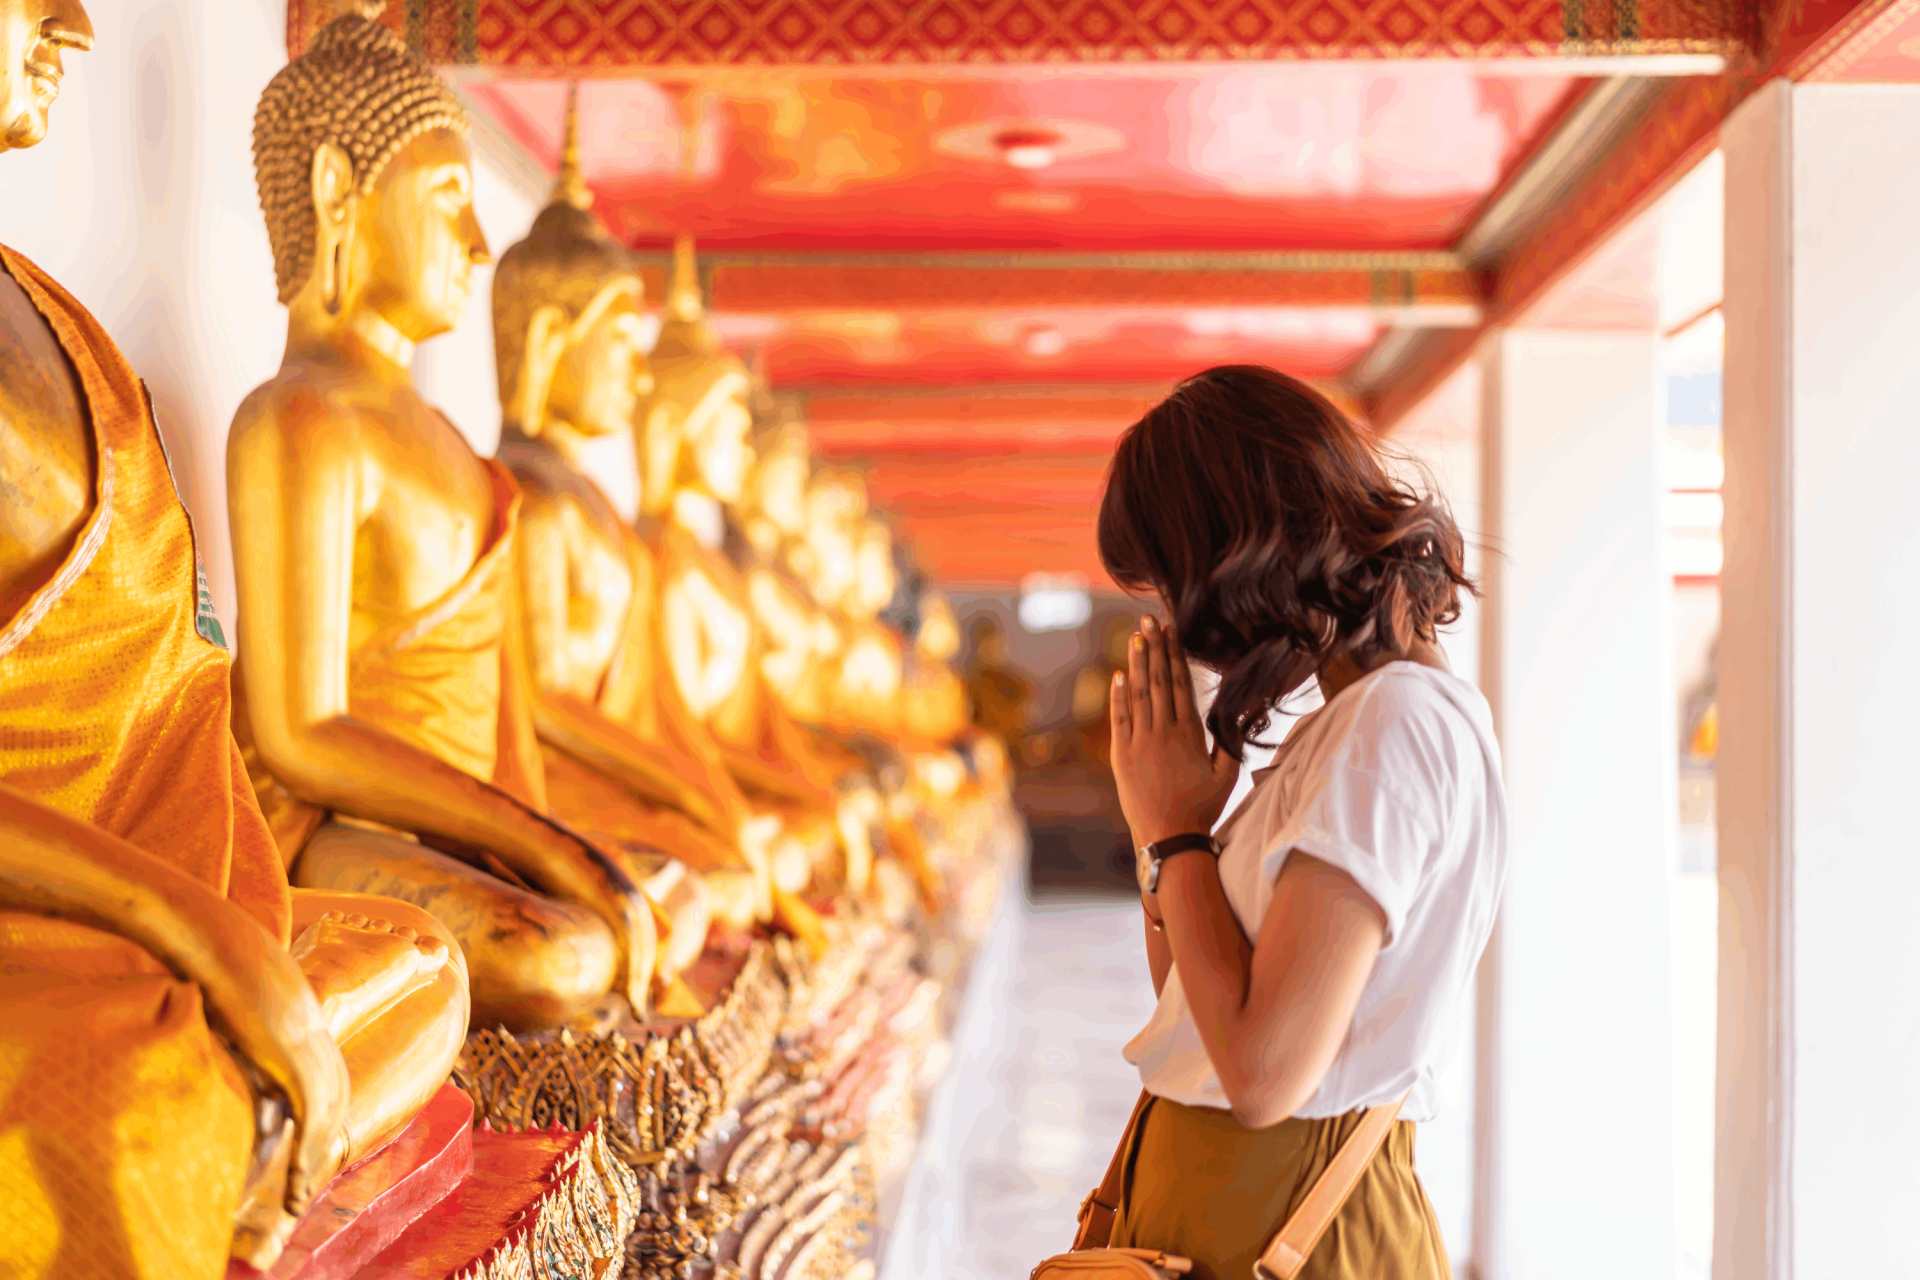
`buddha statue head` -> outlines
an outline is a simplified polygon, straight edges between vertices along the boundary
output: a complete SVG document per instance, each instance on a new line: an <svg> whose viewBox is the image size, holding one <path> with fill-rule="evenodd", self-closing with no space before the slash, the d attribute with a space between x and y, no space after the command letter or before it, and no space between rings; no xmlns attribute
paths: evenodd
<svg viewBox="0 0 1920 1280"><path fill-rule="evenodd" d="M796 413L781 412L773 425L763 432L755 450L755 463L747 483L743 529L755 555L765 562L775 559L782 548L804 536L807 517L807 491L812 468L810 442L806 428Z"/></svg>
<svg viewBox="0 0 1920 1280"><path fill-rule="evenodd" d="M66 49L87 50L93 46L93 28L80 0L0 0L0 152L34 146L47 135L49 110L58 93L64 70L61 52Z"/></svg>
<svg viewBox="0 0 1920 1280"><path fill-rule="evenodd" d="M828 609L842 608L859 575L859 542L861 526L868 512L865 486L856 474L833 468L816 473L805 492L805 523L801 540L789 549L788 565L807 587L817 603Z"/></svg>
<svg viewBox="0 0 1920 1280"><path fill-rule="evenodd" d="M504 425L535 437L555 424L589 438L628 430L641 397L652 388L645 355L644 291L638 265L626 247L609 234L591 210L592 198L579 169L577 90L570 96L560 170L551 202L539 213L527 237L502 253L492 286L494 342Z"/></svg>
<svg viewBox="0 0 1920 1280"><path fill-rule="evenodd" d="M307 51L280 71L264 90L255 115L254 150L257 182L275 261L279 300L290 308L290 335L327 338L351 329L404 366L413 344L453 328L466 308L473 265L490 260L474 213L466 115L449 88L394 33L376 21L383 0L342 0L342 15L320 31Z"/></svg>
<svg viewBox="0 0 1920 1280"><path fill-rule="evenodd" d="M939 589L928 589L921 594L918 601L919 626L914 634L914 652L927 661L944 664L949 663L960 653L961 641L958 620L949 597Z"/></svg>
<svg viewBox="0 0 1920 1280"><path fill-rule="evenodd" d="M842 609L851 617L864 622L877 618L893 600L897 587L894 538L890 527L881 519L870 516L860 522L855 533L854 562L854 579L843 600Z"/></svg>
<svg viewBox="0 0 1920 1280"><path fill-rule="evenodd" d="M748 440L753 420L749 400L753 382L742 360L724 350L705 313L690 236L676 242L673 272L666 305L667 316L652 353L653 391L646 404L639 448L643 507L657 513L669 508L680 491L693 491L732 505L742 498L753 456Z"/></svg>

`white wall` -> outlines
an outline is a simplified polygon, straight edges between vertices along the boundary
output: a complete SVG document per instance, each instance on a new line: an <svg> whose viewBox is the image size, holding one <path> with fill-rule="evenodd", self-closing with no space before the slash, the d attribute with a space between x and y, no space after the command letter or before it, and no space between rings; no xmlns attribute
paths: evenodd
<svg viewBox="0 0 1920 1280"><path fill-rule="evenodd" d="M1481 369L1470 361L1397 424L1387 446L1390 455L1414 464L1395 469L1413 485L1431 489L1447 501L1468 543L1468 574L1479 575L1484 524L1480 501ZM1469 1276L1473 1253L1472 1208L1474 1185L1476 1011L1471 1004L1464 1008L1448 1060L1440 1067L1436 1117L1418 1128L1416 1161L1420 1179L1435 1210L1456 1276ZM1442 635L1443 647L1454 672L1468 681L1478 681L1480 668L1480 609L1477 599L1463 598L1461 620Z"/></svg>
<svg viewBox="0 0 1920 1280"><path fill-rule="evenodd" d="M422 393L460 428L479 453L491 454L497 446L501 419L491 323L492 266L476 271L473 298L465 321L458 329L421 345L416 353L415 380ZM477 127L474 134L475 209L495 258L525 235L546 199L545 180L528 177L525 157L500 154L499 148L513 146L492 130ZM623 434L587 444L584 463L618 510L630 519L639 509L639 479L630 436Z"/></svg>
<svg viewBox="0 0 1920 1280"><path fill-rule="evenodd" d="M1666 663L1656 411L1656 353L1653 333L1526 330L1494 334L1486 346L1483 510L1494 547L1488 559L1482 678L1500 730L1510 798L1511 863L1489 971L1483 1101L1489 1108L1474 1252L1481 1276L1524 1280L1619 1276L1667 1274L1672 1264L1666 874L1674 767Z"/></svg>
<svg viewBox="0 0 1920 1280"><path fill-rule="evenodd" d="M97 47L65 57L68 73L44 143L0 156L0 239L47 270L99 318L152 390L183 500L192 514L217 608L231 631L236 616L224 487L224 443L232 414L247 392L274 373L285 342L285 312L276 302L272 261L253 178L250 131L258 94L286 61L283 0L88 0ZM487 300L491 272L484 272L463 328L422 348L421 386L486 453L499 432ZM478 216L497 250L524 234L537 207L524 184L501 177L514 166L476 162ZM607 472L614 484L629 482L617 461Z"/></svg>
<svg viewBox="0 0 1920 1280"><path fill-rule="evenodd" d="M47 270L100 319L152 390L183 500L192 513L217 607L229 625L234 617L222 456L228 420L245 392L272 373L284 344L285 318L275 299L271 256L255 195L250 146L252 114L260 90L285 61L284 6L271 0L213 5L182 0L92 0L87 6L98 37L92 53L68 53L62 94L52 109L49 136L36 148L0 156L6 199L0 202L0 238Z"/></svg>
<svg viewBox="0 0 1920 1280"><path fill-rule="evenodd" d="M1715 1275L1731 1279L1912 1274L1920 1172L1910 1153L1920 1141L1920 956L1911 922L1920 887L1912 796L1919 765L1920 525L1911 514L1920 458L1920 86L1773 85L1746 102L1726 126L1726 511L1720 692L1721 1088Z"/></svg>

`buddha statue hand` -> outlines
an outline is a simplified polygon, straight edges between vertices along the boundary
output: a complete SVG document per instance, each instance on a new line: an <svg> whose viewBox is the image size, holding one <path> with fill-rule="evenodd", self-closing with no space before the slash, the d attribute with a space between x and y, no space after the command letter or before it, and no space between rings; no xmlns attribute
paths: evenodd
<svg viewBox="0 0 1920 1280"><path fill-rule="evenodd" d="M296 1218L336 1173L347 1151L343 1122L350 1087L346 1066L308 982L294 961L255 920L198 881L110 833L0 785L0 907L54 916L127 939L144 949L182 981L200 987L208 1018L257 1082L256 1089L283 1094L292 1124L291 1145L286 1148L284 1191L272 1198Z"/></svg>
<svg viewBox="0 0 1920 1280"><path fill-rule="evenodd" d="M627 998L637 1018L645 1019L659 941L653 910L644 893L615 857L550 815L528 813L557 839L540 841L516 869L531 874L534 890L585 907L601 917L613 932L619 956L614 989ZM497 869L499 865L492 857L483 857L480 864Z"/></svg>

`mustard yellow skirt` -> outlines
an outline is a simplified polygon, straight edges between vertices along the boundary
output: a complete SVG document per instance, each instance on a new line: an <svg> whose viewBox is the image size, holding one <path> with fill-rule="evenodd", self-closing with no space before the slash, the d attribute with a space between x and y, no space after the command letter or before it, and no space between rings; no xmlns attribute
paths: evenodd
<svg viewBox="0 0 1920 1280"><path fill-rule="evenodd" d="M1262 1130L1246 1129L1227 1112L1152 1098L1123 1139L1128 1153L1120 1203L1110 1239L1111 1245L1161 1249L1193 1259L1193 1280L1251 1280L1255 1261L1360 1120L1361 1111L1330 1119L1292 1119ZM1450 1280L1451 1273L1437 1221L1414 1170L1414 1124L1400 1120L1306 1263L1299 1280Z"/></svg>

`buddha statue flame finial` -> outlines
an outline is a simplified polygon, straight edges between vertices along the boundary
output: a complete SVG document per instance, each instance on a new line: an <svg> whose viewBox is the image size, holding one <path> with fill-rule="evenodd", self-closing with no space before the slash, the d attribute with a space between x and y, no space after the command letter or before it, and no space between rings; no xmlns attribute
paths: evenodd
<svg viewBox="0 0 1920 1280"><path fill-rule="evenodd" d="M695 255L695 242L690 234L682 233L675 240L673 270L666 301L666 308L671 319L690 324L698 322L704 318L704 308Z"/></svg>
<svg viewBox="0 0 1920 1280"><path fill-rule="evenodd" d="M583 177L580 158L579 135L579 87L576 81L569 88L560 163L552 198L553 203L564 202L579 210L587 210L593 205L594 198Z"/></svg>

